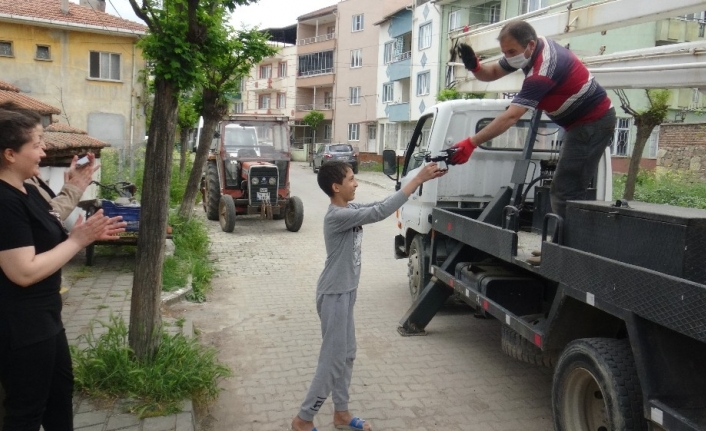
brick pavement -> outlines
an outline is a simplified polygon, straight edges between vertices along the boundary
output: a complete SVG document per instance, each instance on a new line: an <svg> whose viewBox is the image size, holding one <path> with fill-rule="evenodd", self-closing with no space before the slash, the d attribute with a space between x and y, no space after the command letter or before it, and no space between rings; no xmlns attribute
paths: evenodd
<svg viewBox="0 0 706 431"><path fill-rule="evenodd" d="M71 286L64 298L62 317L70 344L85 348L85 342L80 341L80 336L88 333L91 327L96 337L106 331L100 322L109 322L110 315L121 316L125 322L129 322L131 293L134 263L134 248L124 247L102 247L96 254L95 264L91 267L85 267L85 256L81 252L64 269L64 284ZM127 412L125 400L118 400L113 403L95 403L76 395L74 401L74 429L78 431L193 431L195 428L192 402L188 399L184 402L181 413L160 417L140 419L135 415ZM180 330L175 324L175 319L164 317L163 322L168 331L174 332ZM186 289L176 294L163 294L163 302L171 302L178 299L185 293ZM184 333L190 334L192 326L187 322Z"/></svg>
<svg viewBox="0 0 706 431"><path fill-rule="evenodd" d="M500 347L500 327L497 321L476 319L466 307L450 307L443 310L429 323L427 337L400 337L395 330L410 304L406 275L406 262L393 258L392 241L395 231L393 219L364 227L362 276L356 307L358 351L351 387L351 411L369 420L376 430L504 430L545 431L551 429L550 371L516 361L502 354ZM303 199L305 211L304 225L298 234L286 231L282 222L261 220L256 217L237 218L234 233L222 233L217 222L208 222L213 254L220 269L207 302L202 304L180 303L172 307L173 313L193 319L203 341L218 348L220 358L234 370L235 376L222 383L223 391L215 404L197 412L201 431L286 430L292 417L297 411L314 372L320 341L319 321L315 309L315 285L325 258L322 235L322 220L328 200L316 185L314 173L304 164L295 164L291 177L293 193ZM363 202L383 198L394 190L394 183L380 173L359 172L358 199ZM332 408L330 400L325 403L315 421L319 430L332 430Z"/></svg>

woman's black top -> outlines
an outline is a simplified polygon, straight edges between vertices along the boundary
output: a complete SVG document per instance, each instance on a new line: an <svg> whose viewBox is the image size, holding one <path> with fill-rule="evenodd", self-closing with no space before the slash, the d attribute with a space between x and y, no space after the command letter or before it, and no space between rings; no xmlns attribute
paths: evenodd
<svg viewBox="0 0 706 431"><path fill-rule="evenodd" d="M62 302L60 294L61 270L57 271L41 281L27 287L22 287L9 280L0 268L0 345L8 345L13 349L21 348L54 336L62 330L61 314ZM67 233L58 218L50 213L51 207L34 186L25 184L26 194L0 179L0 251L30 246L35 247L35 253L40 254L52 249L67 239Z"/></svg>

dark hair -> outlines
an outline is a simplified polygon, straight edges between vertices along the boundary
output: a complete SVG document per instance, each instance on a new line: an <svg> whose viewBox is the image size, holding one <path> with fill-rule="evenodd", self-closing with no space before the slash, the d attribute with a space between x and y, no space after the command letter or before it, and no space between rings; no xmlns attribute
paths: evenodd
<svg viewBox="0 0 706 431"><path fill-rule="evenodd" d="M21 147L31 139L31 132L36 126L41 124L41 117L38 113L20 107L12 102L5 102L0 105L0 153L6 149L11 149L15 151L19 151Z"/></svg>
<svg viewBox="0 0 706 431"><path fill-rule="evenodd" d="M537 36L536 32L532 26L526 22L521 20L513 20L504 25L499 33L498 40L501 40L508 36L516 40L525 49L530 41L537 41Z"/></svg>
<svg viewBox="0 0 706 431"><path fill-rule="evenodd" d="M319 187L331 198L334 194L332 187L334 184L342 184L347 175L347 171L352 168L350 164L340 161L331 161L321 166L318 171L317 180Z"/></svg>

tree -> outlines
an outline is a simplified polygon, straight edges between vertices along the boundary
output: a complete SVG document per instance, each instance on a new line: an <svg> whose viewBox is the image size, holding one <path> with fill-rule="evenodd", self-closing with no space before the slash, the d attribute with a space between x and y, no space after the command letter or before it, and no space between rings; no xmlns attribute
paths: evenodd
<svg viewBox="0 0 706 431"><path fill-rule="evenodd" d="M623 90L615 90L621 102L621 107L625 112L633 117L637 129L636 138L630 161L623 199L630 200L634 198L635 187L640 164L645 145L654 128L664 122L667 116L669 107L668 102L670 95L669 90L645 90L647 98L649 102L649 107L643 111L638 112L631 107L628 99Z"/></svg>
<svg viewBox="0 0 706 431"><path fill-rule="evenodd" d="M247 5L258 0L140 0L128 0L137 16L145 22L149 30L139 42L145 56L151 61L154 78L154 101L146 148L140 221L140 234L138 238L130 314L129 343L138 360L147 360L152 358L158 347L161 324L159 309L162 269L164 258L163 252L167 225L172 152L175 133L179 93L192 87L198 79L200 67L203 61L203 50L214 42L215 32L222 24L224 10L232 10L238 5Z"/></svg>
<svg viewBox="0 0 706 431"><path fill-rule="evenodd" d="M204 121L192 170L189 177L183 199L179 209L179 215L187 218L191 216L201 177L203 167L207 159L209 150L218 122L222 120L228 111L228 100L226 95L233 91L238 90L242 77L248 75L253 65L260 62L264 58L276 54L279 50L267 42L270 36L255 29L243 29L237 32L227 27L223 27L224 33L217 43L204 52L206 59L202 67L203 73L200 84L201 90L201 107L200 112Z"/></svg>
<svg viewBox="0 0 706 431"><path fill-rule="evenodd" d="M199 116L195 105L197 102L193 95L188 95L183 92L179 99L179 105L177 117L177 123L180 134L180 156L179 172L181 177L184 173L185 169L185 164L188 151L187 146L188 134L198 120Z"/></svg>
<svg viewBox="0 0 706 431"><path fill-rule="evenodd" d="M306 115L302 119L303 122L312 128L312 142L309 151L310 160L313 155L315 143L316 130L320 124L324 119L324 114L316 110L312 110Z"/></svg>

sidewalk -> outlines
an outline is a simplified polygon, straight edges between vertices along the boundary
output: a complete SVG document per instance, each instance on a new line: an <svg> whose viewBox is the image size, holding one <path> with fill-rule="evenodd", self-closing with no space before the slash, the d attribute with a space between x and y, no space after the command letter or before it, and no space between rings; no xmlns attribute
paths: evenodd
<svg viewBox="0 0 706 431"><path fill-rule="evenodd" d="M85 253L79 253L64 269L64 285L71 288L64 295L64 304L62 316L69 343L81 347L78 341L79 336L88 333L91 323L96 337L106 331L97 321L108 322L111 314L122 317L127 324L129 320L133 270L135 261L133 248L119 247L103 247L96 257L94 267L85 267ZM74 429L82 431L111 431L115 430L138 431L195 431L193 407L190 400L185 402L180 413L167 416L148 418L140 420L137 416L126 412L125 401L119 400L112 405L96 404L79 396L74 396ZM187 337L192 335L193 330L188 321L181 329L170 319L163 316L163 324L168 332L182 330ZM170 303L178 300L186 293L187 289L162 295L162 304Z"/></svg>

